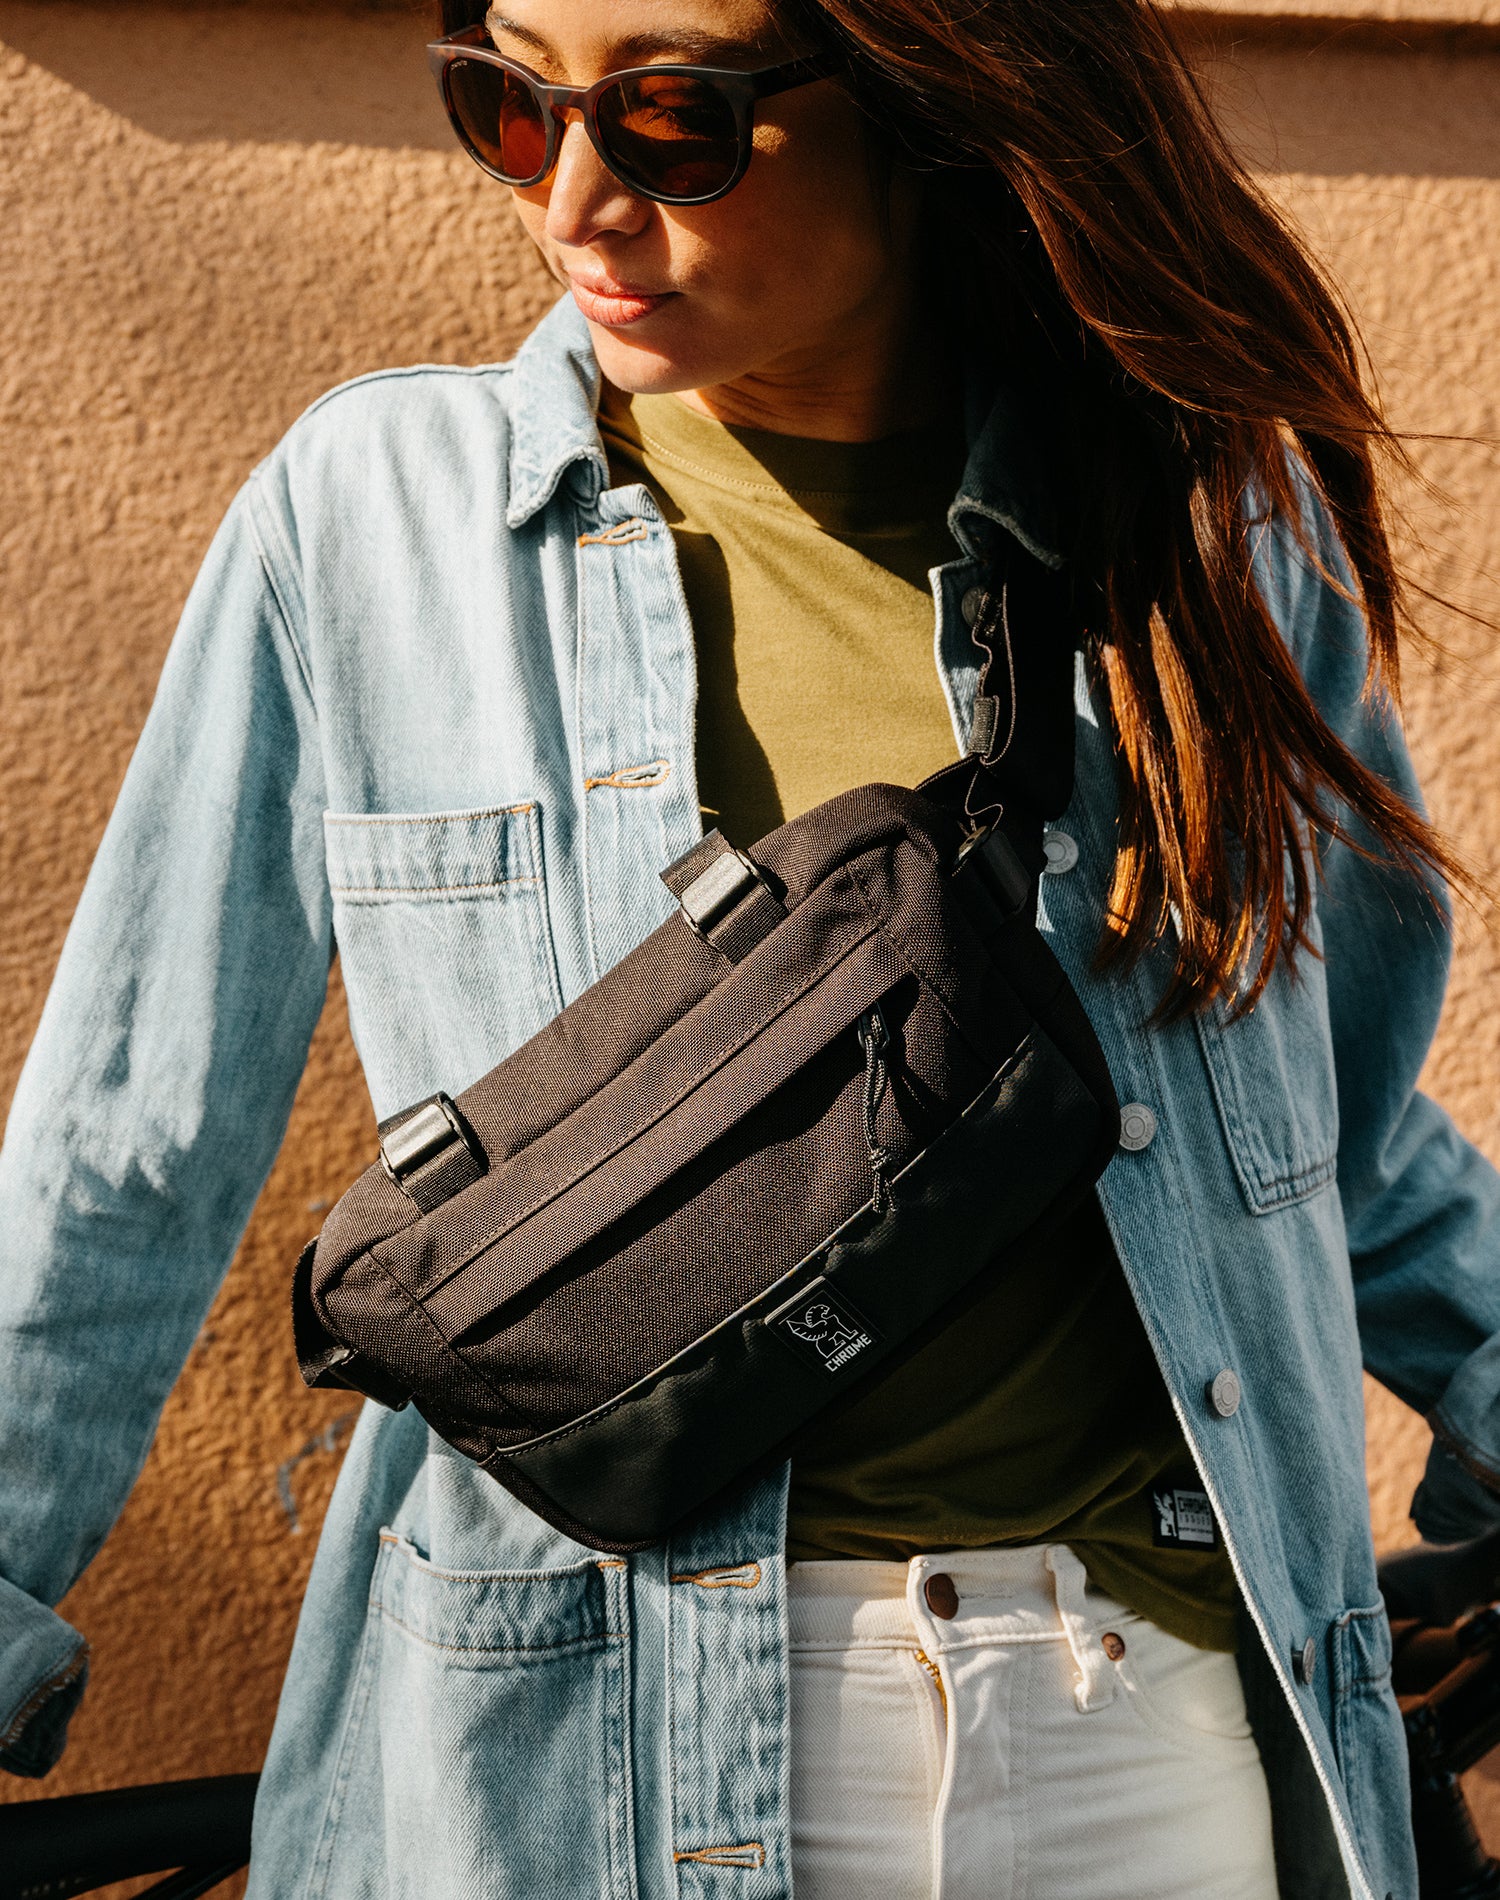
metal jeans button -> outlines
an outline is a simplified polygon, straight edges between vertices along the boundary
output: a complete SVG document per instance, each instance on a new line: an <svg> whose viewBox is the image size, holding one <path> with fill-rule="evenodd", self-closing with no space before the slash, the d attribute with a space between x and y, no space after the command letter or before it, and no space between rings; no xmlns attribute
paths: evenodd
<svg viewBox="0 0 1500 1900"><path fill-rule="evenodd" d="M1234 1371L1226 1368L1217 1373L1209 1385L1207 1395L1213 1411L1222 1419L1229 1419L1236 1413L1241 1402L1242 1392L1240 1381Z"/></svg>
<svg viewBox="0 0 1500 1900"><path fill-rule="evenodd" d="M928 1608L934 1616L942 1620L951 1620L958 1614L959 1598L953 1579L946 1573L935 1573L928 1577L924 1585L924 1595Z"/></svg>
<svg viewBox="0 0 1500 1900"><path fill-rule="evenodd" d="M972 627L977 619L984 601L986 591L982 585L973 585L966 590L960 599L960 613L966 625Z"/></svg>

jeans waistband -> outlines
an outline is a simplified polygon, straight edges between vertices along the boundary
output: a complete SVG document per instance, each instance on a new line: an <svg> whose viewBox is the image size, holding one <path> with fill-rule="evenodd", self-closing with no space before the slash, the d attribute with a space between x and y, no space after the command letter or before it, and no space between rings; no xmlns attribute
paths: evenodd
<svg viewBox="0 0 1500 1900"><path fill-rule="evenodd" d="M796 1563L787 1572L789 1642L793 1653L868 1647L908 1647L934 1657L953 1650L991 1645L1064 1641L1071 1647L1079 1671L1078 1702L1081 1710L1101 1705L1109 1697L1109 1679L1098 1632L1132 1616L1115 1600L1089 1586L1082 1563L1066 1545L1052 1544L1008 1549L952 1551L915 1556L907 1563L849 1560Z"/></svg>

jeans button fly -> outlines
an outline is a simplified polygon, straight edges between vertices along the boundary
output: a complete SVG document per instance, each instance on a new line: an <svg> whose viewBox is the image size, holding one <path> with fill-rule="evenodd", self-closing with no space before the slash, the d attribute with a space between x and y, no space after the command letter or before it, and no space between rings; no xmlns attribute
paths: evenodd
<svg viewBox="0 0 1500 1900"><path fill-rule="evenodd" d="M933 1573L925 1582L924 1595L928 1608L934 1616L942 1620L951 1620L957 1615L959 1604L958 1594L952 1578L946 1573Z"/></svg>

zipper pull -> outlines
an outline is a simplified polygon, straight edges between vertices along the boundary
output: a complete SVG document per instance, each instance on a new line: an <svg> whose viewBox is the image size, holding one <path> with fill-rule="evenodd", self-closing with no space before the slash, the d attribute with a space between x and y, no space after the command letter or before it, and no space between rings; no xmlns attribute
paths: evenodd
<svg viewBox="0 0 1500 1900"><path fill-rule="evenodd" d="M888 1174L891 1158L889 1151L879 1142L876 1123L877 1114L887 1089L889 1077L886 1053L890 1046L889 1030L882 1012L877 1004L860 1016L856 1031L865 1054L865 1074L863 1100L863 1126L873 1184L872 1205L877 1213L884 1214L892 1203Z"/></svg>

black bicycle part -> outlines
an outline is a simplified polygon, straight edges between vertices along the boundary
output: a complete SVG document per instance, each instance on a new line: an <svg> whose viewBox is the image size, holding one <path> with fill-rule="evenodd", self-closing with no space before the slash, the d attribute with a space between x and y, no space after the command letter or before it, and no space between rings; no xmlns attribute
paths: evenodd
<svg viewBox="0 0 1500 1900"><path fill-rule="evenodd" d="M1380 1584L1391 1620L1394 1686L1406 1731L1410 1761L1413 1824L1421 1900L1500 1900L1500 1863L1489 1857L1479 1837L1460 1778L1500 1743L1500 1530L1460 1545L1420 1547L1388 1558L1380 1567Z"/></svg>
<svg viewBox="0 0 1500 1900"><path fill-rule="evenodd" d="M139 1896L137 1900L197 1900L248 1863L257 1775L246 1774L175 1782L0 1805L0 1900L66 1900L120 1880L156 1873L170 1875Z"/></svg>

